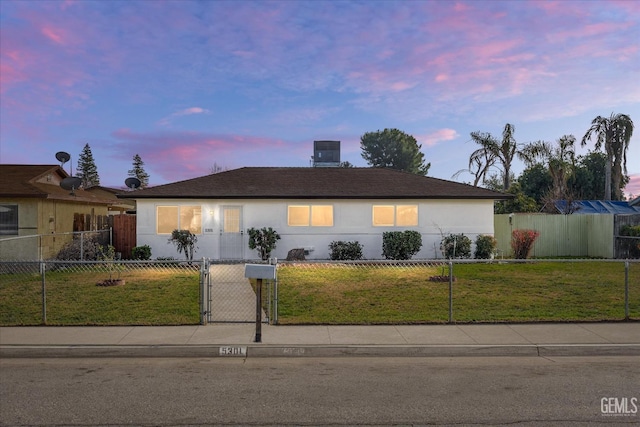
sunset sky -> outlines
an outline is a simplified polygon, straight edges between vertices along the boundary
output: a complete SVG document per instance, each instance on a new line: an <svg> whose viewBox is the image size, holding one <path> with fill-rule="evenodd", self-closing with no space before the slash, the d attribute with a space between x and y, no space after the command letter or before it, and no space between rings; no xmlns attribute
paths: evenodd
<svg viewBox="0 0 640 427"><path fill-rule="evenodd" d="M602 1L381 1L110 1L0 0L0 163L57 164L56 151L67 151L73 158L64 168L74 167L85 143L90 145L103 186L122 187L135 154L142 156L151 186L206 175L216 166L229 169L247 166L309 166L315 140L341 140L342 160L367 167L361 156L360 138L364 133L395 127L416 137L431 168L428 175L448 180L467 165L470 153L477 148L468 134L477 130L500 136L506 122L514 125L517 143L544 140L554 142L567 133L581 140L595 116L628 113L637 125L628 154L627 167L632 179L625 193L640 194L640 0ZM462 172L455 181L472 182L472 175ZM590 142L579 154L593 148ZM524 169L518 161L515 174Z"/></svg>

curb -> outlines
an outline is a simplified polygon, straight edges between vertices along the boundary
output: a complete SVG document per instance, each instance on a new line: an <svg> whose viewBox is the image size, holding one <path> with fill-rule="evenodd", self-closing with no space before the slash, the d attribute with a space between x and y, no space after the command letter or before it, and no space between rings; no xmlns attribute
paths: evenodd
<svg viewBox="0 0 640 427"><path fill-rule="evenodd" d="M345 345L336 346L316 345L297 346L275 345L232 345L228 346L212 345L155 345L133 346L89 345L45 346L6 345L0 347L0 358L146 358L150 357L171 358L260 358L283 357L287 358L316 357L320 358L331 357L540 357L583 356L640 356L640 344L578 344L540 345L425 345L421 346Z"/></svg>

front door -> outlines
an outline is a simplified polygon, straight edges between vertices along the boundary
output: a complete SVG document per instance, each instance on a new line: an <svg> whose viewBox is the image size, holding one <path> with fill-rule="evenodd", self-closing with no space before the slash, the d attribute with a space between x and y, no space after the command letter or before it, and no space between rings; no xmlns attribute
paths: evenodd
<svg viewBox="0 0 640 427"><path fill-rule="evenodd" d="M243 259L243 253L244 249L243 240L242 215L242 206L223 206L222 211L221 237L220 241L221 247L220 249L221 259L225 259L229 260L236 259Z"/></svg>

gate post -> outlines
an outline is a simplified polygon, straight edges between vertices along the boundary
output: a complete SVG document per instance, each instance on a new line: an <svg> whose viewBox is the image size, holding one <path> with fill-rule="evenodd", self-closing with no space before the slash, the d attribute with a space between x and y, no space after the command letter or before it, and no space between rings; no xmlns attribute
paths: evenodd
<svg viewBox="0 0 640 427"><path fill-rule="evenodd" d="M201 265L200 276L200 325L207 325L209 312L208 308L209 292L208 280L209 274L209 266L206 258L203 257Z"/></svg>

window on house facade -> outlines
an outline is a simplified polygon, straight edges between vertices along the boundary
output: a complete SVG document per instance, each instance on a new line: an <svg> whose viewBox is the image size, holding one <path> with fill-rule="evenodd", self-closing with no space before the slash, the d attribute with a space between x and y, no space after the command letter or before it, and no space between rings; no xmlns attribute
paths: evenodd
<svg viewBox="0 0 640 427"><path fill-rule="evenodd" d="M333 226L333 206L329 205L290 205L288 208L288 226L302 226L325 227Z"/></svg>
<svg viewBox="0 0 640 427"><path fill-rule="evenodd" d="M188 230L194 234L202 234L202 218L200 206L157 206L157 234L171 234L175 229Z"/></svg>
<svg viewBox="0 0 640 427"><path fill-rule="evenodd" d="M417 205L373 205L372 218L373 226L418 226L418 209Z"/></svg>
<svg viewBox="0 0 640 427"><path fill-rule="evenodd" d="M18 205L0 205L0 235L18 235Z"/></svg>

